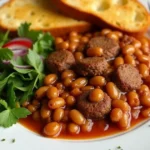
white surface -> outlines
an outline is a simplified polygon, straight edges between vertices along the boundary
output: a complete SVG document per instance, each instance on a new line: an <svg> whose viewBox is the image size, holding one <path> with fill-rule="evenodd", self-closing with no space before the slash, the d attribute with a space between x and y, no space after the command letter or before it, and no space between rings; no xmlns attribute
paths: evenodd
<svg viewBox="0 0 150 150"><path fill-rule="evenodd" d="M130 132L120 136L105 140L100 140L87 142L72 142L59 140L51 139L44 138L33 133L18 124L8 129L6 129L0 128L0 140L4 138L7 140L3 142L0 141L0 150L85 150L113 150L117 150L117 146L121 146L123 150L150 150L150 122L147 122L147 123L140 127ZM146 4L146 0L140 0L145 4ZM12 143L12 139L16 139L15 143ZM5 1L6 0L0 0L0 4Z"/></svg>

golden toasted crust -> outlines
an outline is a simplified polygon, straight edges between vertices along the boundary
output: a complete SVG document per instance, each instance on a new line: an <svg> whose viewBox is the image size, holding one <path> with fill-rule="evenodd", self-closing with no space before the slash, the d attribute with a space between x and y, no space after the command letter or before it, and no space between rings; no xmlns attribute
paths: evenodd
<svg viewBox="0 0 150 150"><path fill-rule="evenodd" d="M121 0L117 1L107 0L74 0L76 1L68 0L53 0L57 5L58 8L65 14L71 17L73 17L80 20L85 20L95 24L101 27L107 27L112 28L126 32L131 33L137 33L146 31L148 27L149 23L149 16L148 12L144 6L136 0Z"/></svg>
<svg viewBox="0 0 150 150"><path fill-rule="evenodd" d="M50 0L10 0L10 1L3 5L0 9L0 29L3 30L9 30L15 33L16 29L17 30L21 23L27 22L31 23L31 29L38 30L47 31L52 33L52 35L56 36L60 36L68 33L72 31L73 30L79 32L85 32L90 30L91 28L91 24L87 22L83 21L79 21L68 17L64 15L60 14L53 4L52 4Z"/></svg>

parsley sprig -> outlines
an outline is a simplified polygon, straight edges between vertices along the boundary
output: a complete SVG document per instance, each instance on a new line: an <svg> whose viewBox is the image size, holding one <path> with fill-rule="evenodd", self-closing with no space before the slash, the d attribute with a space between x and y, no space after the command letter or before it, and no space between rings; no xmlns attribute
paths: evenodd
<svg viewBox="0 0 150 150"><path fill-rule="evenodd" d="M44 64L42 60L46 58L48 54L54 50L53 47L54 40L50 33L43 33L42 31L38 31L30 30L30 24L28 23L23 23L18 29L18 36L21 37L25 37L30 39L33 41L33 45L31 49L29 49L27 54L26 55L22 57L18 57L14 59L13 53L10 49L4 48L1 47L9 40L9 31L4 34L0 34L0 69L0 126L5 127L9 127L16 123L18 119L28 117L26 116L31 114L30 113L26 108L21 107L21 104L26 101L30 100L33 95L34 90L38 88L42 83L44 76ZM8 64L4 64L3 61L9 61L9 66ZM21 66L22 67L17 67L17 66Z"/></svg>

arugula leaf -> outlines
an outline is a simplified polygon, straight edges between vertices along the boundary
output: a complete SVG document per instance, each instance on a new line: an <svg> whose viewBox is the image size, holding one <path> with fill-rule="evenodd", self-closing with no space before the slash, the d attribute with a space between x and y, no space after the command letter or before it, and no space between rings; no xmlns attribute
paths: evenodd
<svg viewBox="0 0 150 150"><path fill-rule="evenodd" d="M6 128L7 127L13 126L11 125L14 124L18 121L18 119L22 118L26 118L28 114L29 116L31 113L25 108L12 108L14 109L9 109L5 110L0 113L0 119L1 117L0 122L0 126L2 126Z"/></svg>
<svg viewBox="0 0 150 150"><path fill-rule="evenodd" d="M29 29L31 24L32 23L28 23L26 22L22 24L21 25L18 29L18 35L21 37L25 37L30 39L34 41L36 41L40 33L42 33L42 31L37 31L31 30Z"/></svg>
<svg viewBox="0 0 150 150"><path fill-rule="evenodd" d="M5 32L7 33L0 33L0 47L2 47L9 39L8 35L9 37L9 31Z"/></svg>
<svg viewBox="0 0 150 150"><path fill-rule="evenodd" d="M13 52L10 50L6 48L1 48L0 51L0 62L2 62L4 60L11 60L13 57Z"/></svg>

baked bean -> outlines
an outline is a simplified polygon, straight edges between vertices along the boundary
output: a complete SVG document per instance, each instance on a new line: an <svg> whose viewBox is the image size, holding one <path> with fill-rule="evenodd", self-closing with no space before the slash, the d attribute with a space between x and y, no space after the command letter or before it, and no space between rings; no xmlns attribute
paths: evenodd
<svg viewBox="0 0 150 150"><path fill-rule="evenodd" d="M134 54L137 58L138 57L144 54L143 53L140 49L138 49L136 48Z"/></svg>
<svg viewBox="0 0 150 150"><path fill-rule="evenodd" d="M71 42L70 41L68 50L72 52L72 53L75 52L78 46L78 43L76 42Z"/></svg>
<svg viewBox="0 0 150 150"><path fill-rule="evenodd" d="M119 31L114 31L115 34L120 38L124 37L123 36L123 33Z"/></svg>
<svg viewBox="0 0 150 150"><path fill-rule="evenodd" d="M65 99L69 96L69 93L67 92L65 92L61 94L61 96L64 100Z"/></svg>
<svg viewBox="0 0 150 150"><path fill-rule="evenodd" d="M145 108L147 109L143 109L141 112L142 116L146 118L149 117L150 117L150 108Z"/></svg>
<svg viewBox="0 0 150 150"><path fill-rule="evenodd" d="M55 39L55 43L56 45L62 43L63 41L64 40L60 37L56 37Z"/></svg>
<svg viewBox="0 0 150 150"><path fill-rule="evenodd" d="M132 42L132 45L136 48L141 48L141 42L137 40L136 40Z"/></svg>
<svg viewBox="0 0 150 150"><path fill-rule="evenodd" d="M80 40L79 36L73 36L69 38L70 43L71 42L75 42L78 43Z"/></svg>
<svg viewBox="0 0 150 150"><path fill-rule="evenodd" d="M127 55L132 55L135 51L135 47L132 45L125 45L122 50L122 54L126 55L129 54Z"/></svg>
<svg viewBox="0 0 150 150"><path fill-rule="evenodd" d="M69 123L68 126L68 131L72 134L78 134L80 131L80 126L74 123Z"/></svg>
<svg viewBox="0 0 150 150"><path fill-rule="evenodd" d="M33 120L38 121L40 121L40 116L41 118L40 113L39 111L34 111L36 112L33 112L32 116Z"/></svg>
<svg viewBox="0 0 150 150"><path fill-rule="evenodd" d="M69 110L64 109L66 110L64 110L64 115L62 119L63 122L68 122L69 120Z"/></svg>
<svg viewBox="0 0 150 150"><path fill-rule="evenodd" d="M114 61L114 67L116 67L116 68L121 65L124 64L124 59L121 57L116 57Z"/></svg>
<svg viewBox="0 0 150 150"><path fill-rule="evenodd" d="M135 60L133 56L127 54L126 56L125 54L124 60L126 64L130 64L134 66L136 65L136 64Z"/></svg>
<svg viewBox="0 0 150 150"><path fill-rule="evenodd" d="M142 63L148 63L150 59L150 57L146 55L141 55L137 57L138 61Z"/></svg>
<svg viewBox="0 0 150 150"><path fill-rule="evenodd" d="M86 52L87 56L92 57L98 56L97 57L104 55L103 54L103 49L100 47L94 47L92 48L88 48Z"/></svg>
<svg viewBox="0 0 150 150"><path fill-rule="evenodd" d="M76 102L76 100L74 96L69 96L64 100L66 101L66 105L69 106L73 106Z"/></svg>
<svg viewBox="0 0 150 150"><path fill-rule="evenodd" d="M123 111L126 112L124 111L129 111L130 109L130 107L128 103L122 100L113 100L112 102L112 106L115 108L119 108Z"/></svg>
<svg viewBox="0 0 150 150"><path fill-rule="evenodd" d="M69 37L74 37L78 36L78 33L76 31L72 31L71 33L70 31Z"/></svg>
<svg viewBox="0 0 150 150"><path fill-rule="evenodd" d="M123 114L122 110L119 108L113 108L110 114L110 117L113 122L117 122L122 118Z"/></svg>
<svg viewBox="0 0 150 150"><path fill-rule="evenodd" d="M104 29L101 31L101 35L106 35L111 32L113 32L109 29Z"/></svg>
<svg viewBox="0 0 150 150"><path fill-rule="evenodd" d="M141 44L145 46L149 47L149 41L144 37L140 39Z"/></svg>
<svg viewBox="0 0 150 150"><path fill-rule="evenodd" d="M140 101L142 105L146 107L150 107L150 95L143 95L140 97Z"/></svg>
<svg viewBox="0 0 150 150"><path fill-rule="evenodd" d="M89 39L87 36L82 36L84 37L81 37L80 42L82 43L86 43L84 44L88 43Z"/></svg>
<svg viewBox="0 0 150 150"><path fill-rule="evenodd" d="M56 87L58 90L62 90L65 89L64 85L62 83L58 83L57 82Z"/></svg>
<svg viewBox="0 0 150 150"><path fill-rule="evenodd" d="M149 76L149 67L148 69L147 65L143 64L139 64L138 68L139 70L140 75L141 74L143 78L147 78L145 77Z"/></svg>
<svg viewBox="0 0 150 150"><path fill-rule="evenodd" d="M73 89L72 89L70 93L71 95L77 97L75 96L79 96L82 92L79 88L75 88Z"/></svg>
<svg viewBox="0 0 150 150"><path fill-rule="evenodd" d="M96 76L92 77L89 81L89 84L93 86L104 86L106 83L106 81L104 77L102 76Z"/></svg>
<svg viewBox="0 0 150 150"><path fill-rule="evenodd" d="M88 81L86 78L81 77L72 82L71 87L74 88L81 88L85 86L86 86L86 85Z"/></svg>
<svg viewBox="0 0 150 150"><path fill-rule="evenodd" d="M75 72L72 70L64 70L66 71L62 72L61 77L61 79L70 78L75 78L76 76Z"/></svg>
<svg viewBox="0 0 150 150"><path fill-rule="evenodd" d="M80 125L84 124L86 120L85 119L84 117L78 110L74 109L69 112L69 116L72 121L78 125Z"/></svg>
<svg viewBox="0 0 150 150"><path fill-rule="evenodd" d="M37 108L35 108L37 107L31 104L30 103L27 107L27 108L31 113L35 112Z"/></svg>
<svg viewBox="0 0 150 150"><path fill-rule="evenodd" d="M148 95L150 91L149 92L149 87L147 85L143 84L142 86L141 84L140 90L139 88L138 92L141 96L144 95Z"/></svg>
<svg viewBox="0 0 150 150"><path fill-rule="evenodd" d="M74 55L75 59L78 61L84 58L84 56L82 52L75 52Z"/></svg>
<svg viewBox="0 0 150 150"><path fill-rule="evenodd" d="M73 82L71 78L69 76L67 79L66 77L63 81L63 84L65 87L69 87L72 83Z"/></svg>
<svg viewBox="0 0 150 150"><path fill-rule="evenodd" d="M51 136L54 137L58 136L61 130L61 125L59 123L55 122L51 122L47 124L46 124L43 131L45 135L46 134L47 136Z"/></svg>
<svg viewBox="0 0 150 150"><path fill-rule="evenodd" d="M131 107L135 107L140 105L140 101L137 93L133 91L131 91L127 94L127 98L128 102Z"/></svg>
<svg viewBox="0 0 150 150"><path fill-rule="evenodd" d="M81 125L81 131L84 132L90 132L92 129L94 123L93 123L91 119L87 119L89 120L86 120L85 124Z"/></svg>
<svg viewBox="0 0 150 150"><path fill-rule="evenodd" d="M45 75L44 81L44 85L49 85L53 84L57 81L58 77L56 74L50 74L46 76Z"/></svg>
<svg viewBox="0 0 150 150"><path fill-rule="evenodd" d="M118 34L117 34L114 32L110 32L106 35L109 39L110 38L114 40L118 40L119 39Z"/></svg>
<svg viewBox="0 0 150 150"><path fill-rule="evenodd" d="M85 86L81 88L81 91L87 91L95 89L94 88L94 86Z"/></svg>
<svg viewBox="0 0 150 150"><path fill-rule="evenodd" d="M98 102L103 100L104 98L104 92L100 89L94 89L90 92L89 96L89 100L92 102Z"/></svg>
<svg viewBox="0 0 150 150"><path fill-rule="evenodd" d="M46 96L46 93L49 87L50 86L43 86L39 88L35 93L35 97L36 99L40 99Z"/></svg>
<svg viewBox="0 0 150 150"><path fill-rule="evenodd" d="M150 50L148 46L142 45L141 49L144 54L149 54Z"/></svg>
<svg viewBox="0 0 150 150"><path fill-rule="evenodd" d="M128 129L130 126L130 122L129 115L126 113L125 113L121 116L123 117L119 120L118 124L121 129Z"/></svg>
<svg viewBox="0 0 150 150"><path fill-rule="evenodd" d="M57 88L52 86L53 87L49 87L47 91L47 96L50 100L51 99L55 98L59 96L59 92Z"/></svg>
<svg viewBox="0 0 150 150"><path fill-rule="evenodd" d="M59 50L67 50L69 47L69 42L65 41L59 44Z"/></svg>
<svg viewBox="0 0 150 150"><path fill-rule="evenodd" d="M51 111L47 105L48 104L43 104L43 106L41 108L40 112L41 118L45 120L45 119L50 118L51 114Z"/></svg>
<svg viewBox="0 0 150 150"><path fill-rule="evenodd" d="M106 90L109 96L113 99L115 99L119 98L119 92L116 86L113 82L108 82L106 85Z"/></svg>
<svg viewBox="0 0 150 150"><path fill-rule="evenodd" d="M57 122L60 122L64 116L64 109L60 108L58 108L54 110L53 116L53 120Z"/></svg>
<svg viewBox="0 0 150 150"><path fill-rule="evenodd" d="M38 108L40 106L40 102L38 100L34 99L32 102L32 106L33 105Z"/></svg>
<svg viewBox="0 0 150 150"><path fill-rule="evenodd" d="M57 98L54 98L50 100L49 99L48 105L50 109L55 109L65 106L65 100L64 99L60 97L55 97Z"/></svg>

